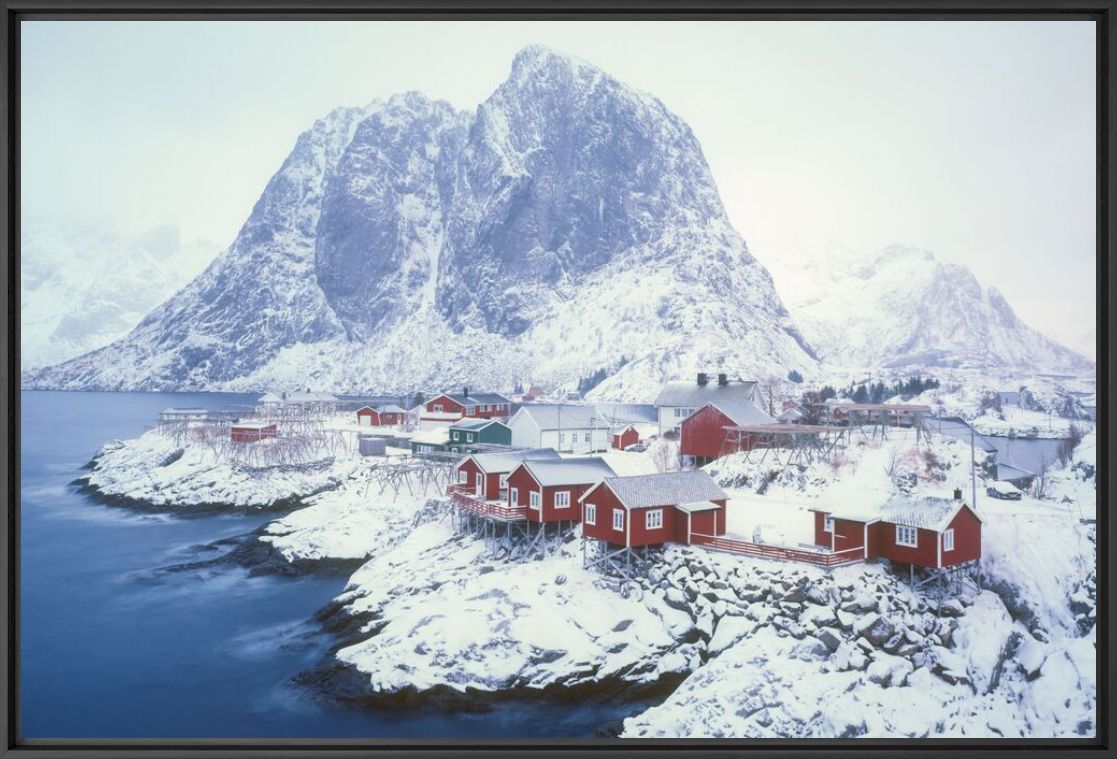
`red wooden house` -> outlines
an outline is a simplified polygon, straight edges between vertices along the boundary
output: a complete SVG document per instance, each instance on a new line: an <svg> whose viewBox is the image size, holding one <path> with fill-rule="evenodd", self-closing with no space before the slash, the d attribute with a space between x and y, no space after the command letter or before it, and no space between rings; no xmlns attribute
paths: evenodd
<svg viewBox="0 0 1117 759"><path fill-rule="evenodd" d="M466 489L474 495L485 500L494 501L506 499L507 480L512 471L527 459L559 459L559 454L552 449L534 449L530 450L471 454L462 459L456 467L455 484Z"/></svg>
<svg viewBox="0 0 1117 759"><path fill-rule="evenodd" d="M680 454L697 466L702 466L726 454L748 449L751 444L748 434L742 435L727 449L726 440L726 427L771 424L774 420L750 401L723 401L707 404L686 417L680 424Z"/></svg>
<svg viewBox="0 0 1117 759"><path fill-rule="evenodd" d="M691 470L657 474L607 478L586 491L581 498L583 536L616 546L633 548L670 542L690 543L694 535L724 535L726 528L726 494L705 471Z"/></svg>
<svg viewBox="0 0 1117 759"><path fill-rule="evenodd" d="M359 426L396 426L403 423L407 412L399 406L391 405L375 406L364 406L356 412Z"/></svg>
<svg viewBox="0 0 1117 759"><path fill-rule="evenodd" d="M238 443L256 442L264 439L278 437L277 424L260 421L244 421L233 424L231 428L231 442Z"/></svg>
<svg viewBox="0 0 1117 759"><path fill-rule="evenodd" d="M572 522L581 520L580 498L589 488L606 478L616 476L615 471L600 457L586 458L554 459L538 459L524 460L507 478L508 502L510 508L527 507L528 520L534 522Z"/></svg>
<svg viewBox="0 0 1117 759"><path fill-rule="evenodd" d="M875 508L860 509L813 508L815 523L815 543L836 552L862 547L865 559L882 558L901 563L933 569L959 565L981 559L981 518L962 500L961 491L955 491L955 499L924 497L896 496Z"/></svg>
<svg viewBox="0 0 1117 759"><path fill-rule="evenodd" d="M624 450L629 446L638 444L641 440L638 432L633 425L629 425L622 430L612 435L612 447L615 449Z"/></svg>
<svg viewBox="0 0 1117 759"><path fill-rule="evenodd" d="M494 393L471 393L468 387L464 387L461 394L443 393L423 403L420 415L420 425L426 427L432 424L443 425L466 418L492 419L508 417L511 413L512 401L501 395Z"/></svg>

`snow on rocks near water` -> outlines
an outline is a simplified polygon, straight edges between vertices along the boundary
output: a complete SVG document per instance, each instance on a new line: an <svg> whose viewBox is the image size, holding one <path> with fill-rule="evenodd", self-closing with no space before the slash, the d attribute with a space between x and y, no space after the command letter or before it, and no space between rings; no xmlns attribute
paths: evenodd
<svg viewBox="0 0 1117 759"><path fill-rule="evenodd" d="M152 429L136 439L112 441L102 446L91 462L91 471L81 481L102 498L132 506L180 511L229 508L252 509L294 505L311 496L338 487L362 465L356 456L325 457L318 461L295 466L250 467L223 459L213 449L195 442L179 442Z"/></svg>

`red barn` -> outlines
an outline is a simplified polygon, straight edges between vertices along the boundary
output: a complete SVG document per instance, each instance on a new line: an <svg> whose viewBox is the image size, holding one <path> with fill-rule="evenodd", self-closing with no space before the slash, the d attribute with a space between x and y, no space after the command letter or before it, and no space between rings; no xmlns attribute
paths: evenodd
<svg viewBox="0 0 1117 759"><path fill-rule="evenodd" d="M278 433L276 424L259 421L246 421L233 424L231 428L231 441L237 443L256 442L263 439L277 437Z"/></svg>
<svg viewBox="0 0 1117 759"><path fill-rule="evenodd" d="M527 459L559 459L559 454L552 449L533 449L533 450L471 454L463 459L456 467L455 483L460 486L467 486L470 492L486 500L497 501L506 498L507 483L510 473Z"/></svg>
<svg viewBox="0 0 1117 759"><path fill-rule="evenodd" d="M632 445L635 445L641 442L639 434L633 425L629 425L619 432L612 435L612 447L615 449L623 450Z"/></svg>
<svg viewBox="0 0 1117 759"><path fill-rule="evenodd" d="M391 405L383 405L374 407L364 406L356 412L359 426L395 426L403 423L407 412L399 406Z"/></svg>
<svg viewBox="0 0 1117 759"><path fill-rule="evenodd" d="M669 542L690 543L694 535L724 535L726 528L726 494L705 471L691 470L658 474L608 478L591 488L581 497L582 507L583 536L605 542L611 545L632 548Z"/></svg>
<svg viewBox="0 0 1117 759"><path fill-rule="evenodd" d="M960 491L956 491L955 499L899 496L890 499L875 509L849 510L813 509L815 522L815 543L838 551L862 548L866 559L879 558L926 568L944 568L981 559L981 518L962 500Z"/></svg>
<svg viewBox="0 0 1117 759"><path fill-rule="evenodd" d="M684 419L680 425L680 453L691 460L697 466L703 466L727 453L748 449L752 445L747 435L743 436L740 444L735 443L732 451L725 450L726 436L726 427L765 424L773 423L773 419L753 403L746 401L723 401L704 405Z"/></svg>
<svg viewBox="0 0 1117 759"><path fill-rule="evenodd" d="M587 458L525 460L507 478L508 500L509 507L527 507L528 520L534 522L552 522L581 521L580 497L592 486L608 477L615 477L617 473L600 457Z"/></svg>

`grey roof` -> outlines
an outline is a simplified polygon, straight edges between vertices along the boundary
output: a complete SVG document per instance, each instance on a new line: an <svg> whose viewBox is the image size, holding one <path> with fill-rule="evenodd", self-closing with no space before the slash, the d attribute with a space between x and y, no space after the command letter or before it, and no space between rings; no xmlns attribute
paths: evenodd
<svg viewBox="0 0 1117 759"><path fill-rule="evenodd" d="M406 410L399 406L394 404L382 404L374 407L378 413L394 413L403 414L407 413Z"/></svg>
<svg viewBox="0 0 1117 759"><path fill-rule="evenodd" d="M759 408L752 401L716 401L705 405L712 405L726 415L737 425L745 425L768 424L774 422L773 418ZM701 410L697 409L695 413Z"/></svg>
<svg viewBox="0 0 1117 759"><path fill-rule="evenodd" d="M908 526L940 532L946 528L964 502L944 497L896 495L877 505L845 510L829 511L823 506L812 510L826 511L834 518L865 522L880 520L892 524Z"/></svg>
<svg viewBox="0 0 1117 759"><path fill-rule="evenodd" d="M700 502L676 504L676 508L689 513L705 511L721 508L716 504L710 501L703 501Z"/></svg>
<svg viewBox="0 0 1117 759"><path fill-rule="evenodd" d="M656 423L658 419L656 406L649 404L626 404L598 403L595 407L597 414L614 426L618 426L636 423Z"/></svg>
<svg viewBox="0 0 1117 759"><path fill-rule="evenodd" d="M510 472L525 460L558 459L559 455L553 448L541 448L516 451L506 451L472 454L472 458L484 472L492 474Z"/></svg>
<svg viewBox="0 0 1117 759"><path fill-rule="evenodd" d="M464 406L474 406L480 404L511 404L511 400L497 393L470 393L466 395L459 393L451 393L447 392L435 397L446 397Z"/></svg>
<svg viewBox="0 0 1117 759"><path fill-rule="evenodd" d="M451 429L466 430L479 430L494 424L498 424L502 426L506 426L500 421L493 419L472 419L464 420L457 422L451 425Z"/></svg>
<svg viewBox="0 0 1117 759"><path fill-rule="evenodd" d="M701 470L689 470L656 474L606 478L605 482L626 508L637 508L683 504L723 499L727 498L726 494L706 472Z"/></svg>
<svg viewBox="0 0 1117 759"><path fill-rule="evenodd" d="M522 407L520 411L531 416L541 430L558 430L604 428L609 426L608 422L597 414L595 407L575 404L530 404Z"/></svg>
<svg viewBox="0 0 1117 759"><path fill-rule="evenodd" d="M606 478L615 476L616 472L600 457L580 458L549 460L527 460L522 463L541 487L592 484Z"/></svg>
<svg viewBox="0 0 1117 759"><path fill-rule="evenodd" d="M757 384L755 381L730 380L726 386L717 385L716 377L711 377L706 385L700 386L693 380L670 381L665 384L654 404L658 407L700 407L712 402L731 401L751 401Z"/></svg>

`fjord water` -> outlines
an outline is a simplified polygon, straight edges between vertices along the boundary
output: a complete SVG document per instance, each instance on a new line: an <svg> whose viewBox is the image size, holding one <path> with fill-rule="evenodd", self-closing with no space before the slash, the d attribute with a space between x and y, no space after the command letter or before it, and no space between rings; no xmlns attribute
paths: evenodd
<svg viewBox="0 0 1117 759"><path fill-rule="evenodd" d="M317 630L311 616L344 588L345 577L251 578L239 568L153 574L154 569L210 556L196 547L227 536L245 533L273 518L258 514L181 518L104 506L70 486L102 442L139 435L168 406L218 407L246 402L246 396L217 394L26 392L21 394L20 719L22 738L361 737L588 737L603 724L633 708L509 703L483 714L453 714L432 710L387 713L321 704L289 681L292 675L319 660L330 641Z"/></svg>

